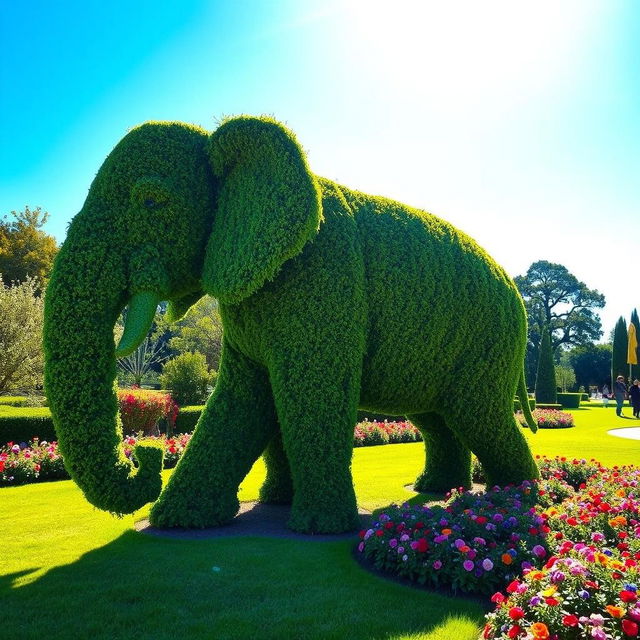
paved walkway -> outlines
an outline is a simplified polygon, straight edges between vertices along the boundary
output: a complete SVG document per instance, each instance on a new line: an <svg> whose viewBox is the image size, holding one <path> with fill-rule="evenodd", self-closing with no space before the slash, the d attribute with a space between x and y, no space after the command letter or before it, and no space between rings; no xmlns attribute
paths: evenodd
<svg viewBox="0 0 640 640"><path fill-rule="evenodd" d="M610 435L624 438L640 440L640 427L632 427L628 428L620 428L609 430L607 433Z"/></svg>

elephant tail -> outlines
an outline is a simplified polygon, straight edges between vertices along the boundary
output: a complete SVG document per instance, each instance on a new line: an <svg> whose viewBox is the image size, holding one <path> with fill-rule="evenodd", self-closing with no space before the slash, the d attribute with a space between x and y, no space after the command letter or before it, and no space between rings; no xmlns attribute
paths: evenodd
<svg viewBox="0 0 640 640"><path fill-rule="evenodd" d="M521 370L517 388L517 395L520 401L522 411L526 421L532 433L536 433L538 429L537 423L532 414L530 409L529 400L525 383L524 370Z"/></svg>

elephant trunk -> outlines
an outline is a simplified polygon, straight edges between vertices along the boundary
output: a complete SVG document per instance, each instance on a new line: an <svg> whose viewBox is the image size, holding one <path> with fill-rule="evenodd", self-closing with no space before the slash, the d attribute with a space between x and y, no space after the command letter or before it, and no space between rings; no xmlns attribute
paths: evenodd
<svg viewBox="0 0 640 640"><path fill-rule="evenodd" d="M157 445L137 445L135 452L140 468L135 469L124 453L117 397L115 389L116 367L113 327L118 315L128 298L125 262L114 253L108 231L93 223L91 228L81 212L71 225L67 238L57 258L46 294L44 334L45 362L45 386L61 451L67 469L92 505L117 514L130 513L157 497L161 489L162 450Z"/></svg>

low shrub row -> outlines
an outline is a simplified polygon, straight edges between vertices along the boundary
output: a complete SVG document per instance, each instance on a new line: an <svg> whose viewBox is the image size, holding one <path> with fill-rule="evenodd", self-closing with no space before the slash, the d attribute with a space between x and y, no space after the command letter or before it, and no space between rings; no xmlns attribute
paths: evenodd
<svg viewBox="0 0 640 640"><path fill-rule="evenodd" d="M581 401L586 394L580 393L565 393L557 392L557 401L563 408L568 409L579 409ZM588 394L586 398L588 401Z"/></svg>

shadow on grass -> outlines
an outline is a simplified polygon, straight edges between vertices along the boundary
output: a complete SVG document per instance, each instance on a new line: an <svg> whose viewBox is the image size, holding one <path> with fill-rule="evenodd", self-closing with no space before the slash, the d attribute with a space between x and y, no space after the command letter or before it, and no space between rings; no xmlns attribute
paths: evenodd
<svg viewBox="0 0 640 640"><path fill-rule="evenodd" d="M343 638L366 639L417 635L421 638L438 637L447 630L448 618L455 615L472 630L467 637L474 638L482 621L482 608L474 603L437 594L423 592L376 578L355 563L351 553L356 540L313 544L295 540L256 538L237 538L191 541L159 539L128 531L109 544L87 553L71 564L55 568L29 584L17 585L15 581L31 571L11 574L0 579L0 608L3 612L3 629L14 629L19 638L165 638Z"/></svg>

